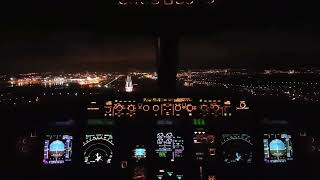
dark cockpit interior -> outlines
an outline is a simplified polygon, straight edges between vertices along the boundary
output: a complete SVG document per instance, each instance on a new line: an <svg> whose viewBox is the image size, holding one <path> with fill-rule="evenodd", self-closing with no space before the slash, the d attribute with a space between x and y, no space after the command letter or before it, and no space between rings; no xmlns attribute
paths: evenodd
<svg viewBox="0 0 320 180"><path fill-rule="evenodd" d="M318 61L320 45L319 23L316 17L316 6L307 1L271 0L267 1L239 0L42 0L20 1L12 0L1 5L0 54L3 60L0 64L0 102L1 122L0 129L2 140L0 151L3 156L1 166L4 177L34 179L64 179L68 178L126 180L211 180L256 179L318 179L317 169L320 158L320 139L318 117L320 94L320 65Z"/></svg>

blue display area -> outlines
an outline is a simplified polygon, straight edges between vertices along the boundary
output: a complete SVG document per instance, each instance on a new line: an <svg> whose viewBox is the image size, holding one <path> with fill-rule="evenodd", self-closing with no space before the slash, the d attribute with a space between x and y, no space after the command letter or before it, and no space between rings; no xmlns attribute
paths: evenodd
<svg viewBox="0 0 320 180"><path fill-rule="evenodd" d="M274 156L278 157L283 156L286 152L286 147L284 143L282 143L284 142L278 139L273 140L271 141L269 147L270 145L270 153Z"/></svg>
<svg viewBox="0 0 320 180"><path fill-rule="evenodd" d="M68 135L47 135L44 144L44 152L43 163L47 165L48 164L64 164L65 162L69 162L71 161L72 149L72 141L73 137Z"/></svg>
<svg viewBox="0 0 320 180"><path fill-rule="evenodd" d="M64 151L65 149L65 145L62 141L58 140L53 141L50 145L49 148L49 150L52 152L57 152Z"/></svg>
<svg viewBox="0 0 320 180"><path fill-rule="evenodd" d="M135 156L145 156L146 154L146 149L141 148L137 148L136 150L135 148Z"/></svg>

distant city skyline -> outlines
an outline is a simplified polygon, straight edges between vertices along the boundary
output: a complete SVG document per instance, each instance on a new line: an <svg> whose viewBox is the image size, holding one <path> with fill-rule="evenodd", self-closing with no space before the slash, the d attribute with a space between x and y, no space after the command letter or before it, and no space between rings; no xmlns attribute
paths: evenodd
<svg viewBox="0 0 320 180"><path fill-rule="evenodd" d="M308 66L292 67L294 68L288 67L266 68L256 69L241 67L219 67L189 68L182 68L178 67L177 72L178 73L180 73L186 71L201 71L220 70L239 71L243 71L253 73L253 72L258 73L262 73L267 71L274 72L278 71L281 72L295 71L298 72L305 72L309 71L316 72L320 72L320 65L318 66ZM17 76L21 75L38 74L44 75L45 74L57 75L57 76L61 75L70 74L100 73L119 73L123 74L138 73L157 73L157 72L156 68L152 69L145 70L136 68L129 68L126 70L121 71L115 70L102 70L96 71L92 70L68 71L61 70L53 71L37 71L15 72L0 72L0 76Z"/></svg>
<svg viewBox="0 0 320 180"><path fill-rule="evenodd" d="M320 102L320 68L306 69L302 68L298 69L288 69L284 70L274 69L266 69L262 71L251 72L244 69L220 68L215 69L179 70L177 74L177 84L178 90L194 92L205 90L210 90L214 91L218 90L227 91L231 93L240 93L246 96L285 97L294 101L298 100L301 101ZM90 90L92 94L99 93L103 91L116 93L121 92L132 93L144 93L150 90L156 92L158 88L157 77L157 72L130 71L125 73L103 72L62 73L35 73L21 74L14 76L5 75L0 78L1 90L13 92L21 87L26 87L20 89L24 90L27 88L40 88L44 92L40 94L45 96L50 94L50 96L59 95L77 95L79 90ZM39 92L35 94L39 96Z"/></svg>

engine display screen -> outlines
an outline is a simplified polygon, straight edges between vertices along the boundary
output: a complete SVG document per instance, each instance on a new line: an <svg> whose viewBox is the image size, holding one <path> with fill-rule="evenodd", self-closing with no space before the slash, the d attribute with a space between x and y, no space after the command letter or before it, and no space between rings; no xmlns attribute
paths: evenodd
<svg viewBox="0 0 320 180"><path fill-rule="evenodd" d="M157 147L156 152L160 158L170 158L171 162L175 161L176 158L180 158L183 157L184 147L184 141L182 137L174 135L172 132L161 132L157 134Z"/></svg>
<svg viewBox="0 0 320 180"><path fill-rule="evenodd" d="M87 134L85 138L85 142L83 142L84 152L84 160L85 164L89 165L92 164L111 164L113 156L113 146L114 148L113 140L113 136L110 134Z"/></svg>
<svg viewBox="0 0 320 180"><path fill-rule="evenodd" d="M47 135L44 144L44 154L43 163L46 164L64 164L72 161L72 143L73 137L69 135Z"/></svg>
<svg viewBox="0 0 320 180"><path fill-rule="evenodd" d="M264 161L267 163L285 163L288 161L293 160L293 151L291 135L287 134L264 134L264 141L263 139L264 147Z"/></svg>

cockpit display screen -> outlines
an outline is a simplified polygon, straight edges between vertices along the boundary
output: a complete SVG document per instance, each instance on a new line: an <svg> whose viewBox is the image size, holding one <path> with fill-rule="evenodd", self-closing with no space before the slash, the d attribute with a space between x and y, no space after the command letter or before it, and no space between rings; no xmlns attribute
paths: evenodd
<svg viewBox="0 0 320 180"><path fill-rule="evenodd" d="M264 148L264 161L267 163L285 163L288 161L293 160L293 149L292 144L291 135L287 134L264 134L264 140L263 138Z"/></svg>
<svg viewBox="0 0 320 180"><path fill-rule="evenodd" d="M223 134L222 137L221 142L223 149L223 159L225 163L230 164L248 164L252 163L253 154L252 149L253 144L250 135L246 134Z"/></svg>
<svg viewBox="0 0 320 180"><path fill-rule="evenodd" d="M138 147L133 150L134 152L134 158L139 159L145 159L146 157L146 150L147 149Z"/></svg>
<svg viewBox="0 0 320 180"><path fill-rule="evenodd" d="M176 158L180 158L183 157L184 145L184 141L182 137L174 135L172 132L161 132L157 134L157 146L156 153L158 154L159 158L171 158L172 163Z"/></svg>
<svg viewBox="0 0 320 180"><path fill-rule="evenodd" d="M193 143L195 147L196 152L195 150L196 159L200 161L209 160L209 158L211 158L215 157L216 151L215 140L215 136L214 134L203 129L196 129L198 130L194 131L193 138Z"/></svg>
<svg viewBox="0 0 320 180"><path fill-rule="evenodd" d="M89 165L94 164L111 164L111 163L113 156L113 146L114 148L113 140L113 136L110 134L87 134L85 138L85 142L83 142L84 152L84 160L85 164Z"/></svg>
<svg viewBox="0 0 320 180"><path fill-rule="evenodd" d="M44 154L43 163L46 164L64 164L67 162L71 162L72 160L72 143L73 137L69 135L47 135L44 144Z"/></svg>

